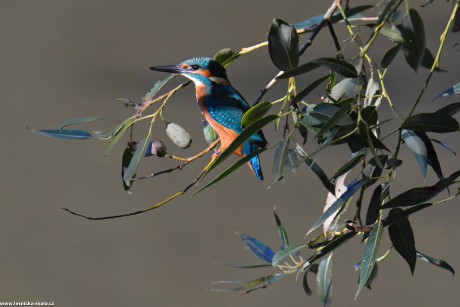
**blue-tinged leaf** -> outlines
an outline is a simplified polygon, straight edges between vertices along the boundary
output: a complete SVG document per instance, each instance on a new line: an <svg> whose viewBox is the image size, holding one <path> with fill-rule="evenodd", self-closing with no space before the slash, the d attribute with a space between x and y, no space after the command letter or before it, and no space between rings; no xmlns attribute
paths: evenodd
<svg viewBox="0 0 460 307"><path fill-rule="evenodd" d="M437 143L454 154L456 157L456 152L446 143L436 139L434 139L432 137L431 141Z"/></svg>
<svg viewBox="0 0 460 307"><path fill-rule="evenodd" d="M426 147L427 151L427 162L433 169L437 175L439 179L443 179L444 177L442 171L441 165L438 159L437 154L431 142L431 141L426 134L426 133L418 131L414 131L420 138L422 140Z"/></svg>
<svg viewBox="0 0 460 307"><path fill-rule="evenodd" d="M89 133L85 131L81 130L53 129L37 130L26 128L31 132L40 135L54 138L72 140L80 140L91 139L92 135Z"/></svg>
<svg viewBox="0 0 460 307"><path fill-rule="evenodd" d="M455 273L454 269L445 261L444 260L435 258L422 253L418 251L416 253L418 258L419 258L427 262L437 266L446 270L450 272L454 275Z"/></svg>
<svg viewBox="0 0 460 307"><path fill-rule="evenodd" d="M264 261L271 264L274 256L275 254L273 250L265 244L254 238L241 233L237 233L245 243L248 247L251 252L258 257Z"/></svg>
<svg viewBox="0 0 460 307"><path fill-rule="evenodd" d="M281 241L281 249L285 249L288 245L289 247L289 241L287 233L279 217L276 212L277 211L274 211L274 215L277 226L278 233Z"/></svg>
<svg viewBox="0 0 460 307"><path fill-rule="evenodd" d="M332 252L328 258L323 259L320 263L318 268L317 277L317 288L318 296L323 306L330 306L332 295Z"/></svg>
<svg viewBox="0 0 460 307"><path fill-rule="evenodd" d="M419 187L408 190L400 194L381 206L381 209L410 206L418 205L431 199L443 191L448 187L456 182L456 180L460 175L460 171L456 171L447 178L443 179L439 181L434 185L425 187Z"/></svg>
<svg viewBox="0 0 460 307"><path fill-rule="evenodd" d="M331 207L322 214L310 229L307 233L307 235L319 227L331 216L335 215L344 204L369 180L367 177L356 182L351 183L347 188L347 191L340 196L331 206Z"/></svg>
<svg viewBox="0 0 460 307"><path fill-rule="evenodd" d="M415 241L412 229L409 221L407 217L399 219L397 222L391 224L388 229L389 235L392 243L397 252L405 259L409 266L412 274L413 275L415 268L417 256L416 257ZM388 217L390 217L396 214L400 214L403 210L399 208L393 208L389 213Z"/></svg>
<svg viewBox="0 0 460 307"><path fill-rule="evenodd" d="M272 266L276 266L287 257L290 255L292 255L296 254L301 250L307 246L304 244L299 244L297 245L289 246L284 249L282 249L275 254L272 260Z"/></svg>
<svg viewBox="0 0 460 307"><path fill-rule="evenodd" d="M148 145L150 142L150 133L146 138L139 142L131 160L128 167L127 168L124 173L123 178L124 181L127 186L130 186L131 180L135 175L140 165L141 159L144 157L148 147Z"/></svg>
<svg viewBox="0 0 460 307"><path fill-rule="evenodd" d="M361 291L367 284L369 279L372 274L373 269L376 263L377 255L380 246L383 233L383 226L380 220L375 226L368 238L365 245L363 254L361 262L361 268L359 278L359 283L357 292L355 298L355 300Z"/></svg>
<svg viewBox="0 0 460 307"><path fill-rule="evenodd" d="M402 129L402 136L405 143L409 148L415 155L417 161L422 171L423 177L426 177L427 167L427 151L426 147L424 143L417 134L413 131Z"/></svg>
<svg viewBox="0 0 460 307"><path fill-rule="evenodd" d="M61 130L68 126L73 125L87 123L99 120L107 119L105 117L101 117L91 116L92 117L87 117L72 119L65 122L61 124L62 125L58 128L61 129Z"/></svg>
<svg viewBox="0 0 460 307"><path fill-rule="evenodd" d="M437 96L432 100L434 100L438 99L436 98L444 97L456 94L456 95L460 94L460 83L458 83L450 87L442 92Z"/></svg>

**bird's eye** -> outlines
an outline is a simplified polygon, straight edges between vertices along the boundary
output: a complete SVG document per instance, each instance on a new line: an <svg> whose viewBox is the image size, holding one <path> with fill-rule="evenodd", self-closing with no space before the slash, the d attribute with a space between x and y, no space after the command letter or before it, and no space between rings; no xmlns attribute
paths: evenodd
<svg viewBox="0 0 460 307"><path fill-rule="evenodd" d="M199 65L191 65L190 67L194 70L198 70L199 69Z"/></svg>

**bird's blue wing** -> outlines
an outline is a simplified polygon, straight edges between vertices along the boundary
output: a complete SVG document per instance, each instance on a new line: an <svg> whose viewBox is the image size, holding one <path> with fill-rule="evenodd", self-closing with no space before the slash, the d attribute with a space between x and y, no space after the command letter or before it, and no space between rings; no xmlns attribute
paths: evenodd
<svg viewBox="0 0 460 307"><path fill-rule="evenodd" d="M233 130L240 134L243 130L241 123L243 115L250 107L243 97L236 90L231 87L214 87L209 95L207 95L205 103L208 111L212 118L225 127ZM267 142L262 132L260 131L249 138L251 139L248 140L254 142L261 147L266 147Z"/></svg>

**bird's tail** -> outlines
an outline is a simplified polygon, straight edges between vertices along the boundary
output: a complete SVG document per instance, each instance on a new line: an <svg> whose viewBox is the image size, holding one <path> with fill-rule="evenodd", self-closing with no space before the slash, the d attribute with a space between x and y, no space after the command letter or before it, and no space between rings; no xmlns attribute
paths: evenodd
<svg viewBox="0 0 460 307"><path fill-rule="evenodd" d="M259 155L255 156L249 160L248 165L257 177L259 180L263 180L263 175L260 163ZM243 153L244 155L248 155L257 150L258 146L249 142L245 142L244 145L243 149Z"/></svg>

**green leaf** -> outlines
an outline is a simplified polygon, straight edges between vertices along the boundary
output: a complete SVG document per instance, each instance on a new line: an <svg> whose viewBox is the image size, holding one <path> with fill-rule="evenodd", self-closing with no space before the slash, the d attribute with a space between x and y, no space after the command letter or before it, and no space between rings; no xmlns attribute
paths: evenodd
<svg viewBox="0 0 460 307"><path fill-rule="evenodd" d="M420 166L424 178L426 177L427 167L427 149L424 143L420 137L413 131L402 129L402 137L405 143L409 148L415 155L417 161Z"/></svg>
<svg viewBox="0 0 460 307"><path fill-rule="evenodd" d="M336 84L332 89L329 96L338 101L345 93L345 97L351 98L355 98L359 95L360 91L360 87L359 80L356 78L345 78Z"/></svg>
<svg viewBox="0 0 460 307"><path fill-rule="evenodd" d="M239 57L239 53L235 52L230 48L226 48L217 52L214 57L214 60L218 62L223 66L226 67Z"/></svg>
<svg viewBox="0 0 460 307"><path fill-rule="evenodd" d="M308 282L307 275L308 277L308 272L312 272L316 274L317 274L319 265L317 264L311 264L311 265L307 271L306 269L303 279L303 288L307 295L311 296L312 294L312 292L308 284Z"/></svg>
<svg viewBox="0 0 460 307"><path fill-rule="evenodd" d="M402 44L399 44L395 46L388 50L382 59L380 65L383 68L388 68L396 56L400 51L402 48Z"/></svg>
<svg viewBox="0 0 460 307"><path fill-rule="evenodd" d="M458 83L454 85L445 90L433 99L434 100L438 99L437 98L449 96L455 94L457 95L460 94L460 83Z"/></svg>
<svg viewBox="0 0 460 307"><path fill-rule="evenodd" d="M379 83L374 80L375 79L371 77L368 82L365 95L366 97L364 103L365 108L374 107L378 107L380 104L381 98L383 96L374 97L375 95L379 95L380 87ZM376 117L377 116L377 112L375 112Z"/></svg>
<svg viewBox="0 0 460 307"><path fill-rule="evenodd" d="M170 75L164 79L156 82L153 87L142 99L143 103L147 103L153 99L153 98L162 87L169 81L175 77L175 76L176 75L172 74Z"/></svg>
<svg viewBox="0 0 460 307"><path fill-rule="evenodd" d="M416 257L415 241L412 229L409 221L407 217L400 219L396 222L390 225L388 229L390 238L393 245L397 252L405 259L409 266L412 274L414 273L416 263L417 255ZM395 214L403 212L401 208L393 208L389 213L389 217Z"/></svg>
<svg viewBox="0 0 460 307"><path fill-rule="evenodd" d="M54 138L72 140L82 140L89 139L93 138L91 134L85 131L81 130L69 130L53 129L37 130L26 128L31 132L40 135Z"/></svg>
<svg viewBox="0 0 460 307"><path fill-rule="evenodd" d="M107 156L110 151L112 150L115 145L120 139L131 125L133 125L137 118L135 115L128 118L117 126L114 130L112 134L113 135L105 154Z"/></svg>
<svg viewBox="0 0 460 307"><path fill-rule="evenodd" d="M255 156L267 150L269 148L261 148L244 157L240 159L234 164L219 175L194 194L192 195L195 195L199 193L205 189L215 184L223 179L228 176L239 168L244 165L251 159Z"/></svg>
<svg viewBox="0 0 460 307"><path fill-rule="evenodd" d="M278 273L262 277L247 281L226 281L214 282L214 284L227 284L244 283L243 285L238 287L226 289L211 289L212 291L219 292L226 292L245 291L242 293L248 293L255 290L265 288L271 284L275 282L285 276L285 273Z"/></svg>
<svg viewBox="0 0 460 307"><path fill-rule="evenodd" d="M244 242L252 253L262 260L266 262L271 264L275 254L272 249L263 243L258 240L254 238L238 232L235 234L239 235Z"/></svg>
<svg viewBox="0 0 460 307"><path fill-rule="evenodd" d="M277 211L274 211L274 215L277 226L278 234L280 238L281 242L281 249L284 249L289 246L289 241L287 233L279 217L276 212Z"/></svg>
<svg viewBox="0 0 460 307"><path fill-rule="evenodd" d="M348 124L348 123L352 124L353 122L350 117L349 114L351 112L352 106L351 104L345 104L340 107L333 115L322 127L315 137L316 139L320 137L331 129L335 126L339 125L344 122ZM312 116L314 116L313 113Z"/></svg>
<svg viewBox="0 0 460 307"><path fill-rule="evenodd" d="M359 283L357 292L354 299L356 299L362 289L366 286L371 275L376 262L378 251L381 243L381 239L383 234L383 226L381 221L379 221L374 228L370 234L366 242L361 262L361 268L359 278Z"/></svg>
<svg viewBox="0 0 460 307"><path fill-rule="evenodd" d="M267 101L260 103L252 107L247 111L245 113L243 116L241 124L243 128L250 126L250 125L264 117L272 107L272 103Z"/></svg>
<svg viewBox="0 0 460 307"><path fill-rule="evenodd" d="M386 203L382 205L381 209L393 208L398 207L413 206L427 201L431 199L440 193L444 190L449 186L455 183L455 181L460 175L460 171L456 171L447 178L443 179L439 181L434 185L426 187L420 187L411 189L400 194L392 199Z"/></svg>
<svg viewBox="0 0 460 307"><path fill-rule="evenodd" d="M338 73L347 78L354 78L358 77L357 71L356 70L354 66L347 62L343 60L341 60L334 58L321 58L319 59L313 61L313 62L329 69Z"/></svg>
<svg viewBox="0 0 460 307"><path fill-rule="evenodd" d="M105 117L101 117L91 116L92 117L87 117L72 119L61 124L62 125L58 128L61 129L61 130L68 126L73 125L87 123L99 120L107 119Z"/></svg>
<svg viewBox="0 0 460 307"><path fill-rule="evenodd" d="M300 92L292 99L291 104L294 104L300 101L310 93L317 87L331 76L330 73L329 75L322 77L317 80L313 82Z"/></svg>
<svg viewBox="0 0 460 307"><path fill-rule="evenodd" d="M410 9L408 14L405 18L402 24L399 28L404 39L403 48L403 52L407 62L416 72L422 61L425 49L425 33L423 24L422 20L416 10Z"/></svg>
<svg viewBox="0 0 460 307"><path fill-rule="evenodd" d="M349 160L343 165L339 169L334 175L331 179L331 180L335 179L351 170L352 169L359 163L363 160L367 153L367 149L363 149L353 154L353 157Z"/></svg>
<svg viewBox="0 0 460 307"><path fill-rule="evenodd" d="M447 105L436 111L436 113L445 114L450 115L448 116L453 116L460 111L460 102L456 102L458 103L452 103Z"/></svg>
<svg viewBox="0 0 460 307"><path fill-rule="evenodd" d="M320 263L318 268L317 277L317 288L318 296L323 306L329 306L331 302L332 292L332 252L328 258L323 259Z"/></svg>
<svg viewBox="0 0 460 307"><path fill-rule="evenodd" d="M320 65L316 63L312 62L308 62L308 63L298 66L290 70L286 71L282 74L281 75L276 77L276 79L284 79L292 77L309 72L319 67L320 67Z"/></svg>
<svg viewBox="0 0 460 307"><path fill-rule="evenodd" d="M252 265L242 264L238 264L223 262L222 262L215 261L210 264L215 264L222 265L234 268L250 269L255 268L261 268L272 267L271 264L258 264Z"/></svg>
<svg viewBox="0 0 460 307"><path fill-rule="evenodd" d="M305 162L309 167L317 176L320 180L325 188L330 192L334 194L335 194L335 187L330 181L328 177L319 165L312 159L308 157L306 159L305 157Z"/></svg>
<svg viewBox="0 0 460 307"><path fill-rule="evenodd" d="M455 273L454 269L445 261L444 260L435 258L422 253L418 251L416 253L418 258L419 258L427 262L437 266L446 270L450 272L454 275Z"/></svg>
<svg viewBox="0 0 460 307"><path fill-rule="evenodd" d="M130 148L126 148L124 151L122 158L122 171L121 175L123 184L123 187L125 191L129 191L134 181L132 179L129 184L129 185L126 184L124 180L124 175L132 159L133 155L133 154Z"/></svg>
<svg viewBox="0 0 460 307"><path fill-rule="evenodd" d="M287 257L290 255L296 254L297 253L302 249L306 247L306 245L304 244L299 244L297 245L289 246L284 249L282 249L275 254L272 260L272 266L274 267L276 266Z"/></svg>
<svg viewBox="0 0 460 307"><path fill-rule="evenodd" d="M365 178L351 184L347 187L347 191L340 196L317 220L307 233L307 235L319 227L331 216L335 215L344 204L370 179Z"/></svg>
<svg viewBox="0 0 460 307"><path fill-rule="evenodd" d="M268 115L247 127L230 145L216 160L209 168L205 175L207 174L221 163L230 156L248 139L254 134L261 130L265 126L277 119L279 117L276 115Z"/></svg>
<svg viewBox="0 0 460 307"><path fill-rule="evenodd" d="M274 183L282 179L284 172L284 168L288 151L290 138L288 137L283 140L280 143L277 147L275 151L273 163L272 168L272 174L274 179Z"/></svg>
<svg viewBox="0 0 460 307"><path fill-rule="evenodd" d="M281 19L274 18L268 37L268 47L271 60L276 67L282 71L285 71L293 68L298 65L299 57L299 45L298 36L295 28Z"/></svg>
<svg viewBox="0 0 460 307"><path fill-rule="evenodd" d="M416 205L404 210L399 211L388 217L382 220L384 227L388 226L396 222L413 214L419 211L427 208L433 205L432 203L426 203L424 204Z"/></svg>
<svg viewBox="0 0 460 307"><path fill-rule="evenodd" d="M436 112L434 113L424 113L416 114L406 119L401 128L409 130L413 130L427 132L445 133L459 131L459 125L457 121L449 115L445 113L440 113Z"/></svg>
<svg viewBox="0 0 460 307"><path fill-rule="evenodd" d="M127 186L130 186L131 180L135 175L140 165L141 159L144 157L150 142L150 133L149 133L146 138L140 141L137 145L137 147L129 164L129 165L124 173L123 178L124 181Z"/></svg>
<svg viewBox="0 0 460 307"><path fill-rule="evenodd" d="M386 37L396 43L403 43L404 41L404 39L399 32L400 31L396 31L390 27L384 26L380 29L380 34Z"/></svg>
<svg viewBox="0 0 460 307"><path fill-rule="evenodd" d="M370 225L374 224L377 220L379 216L381 204L386 197L389 193L389 185L388 183L384 183L379 185L375 188L370 200L366 216L365 225ZM363 237L363 241L368 238L369 234L368 233L364 233Z"/></svg>

